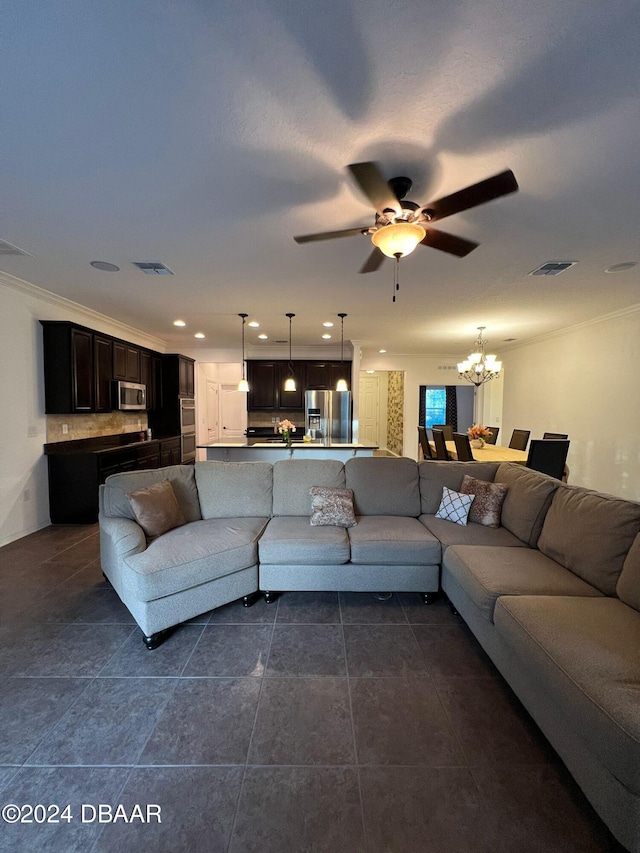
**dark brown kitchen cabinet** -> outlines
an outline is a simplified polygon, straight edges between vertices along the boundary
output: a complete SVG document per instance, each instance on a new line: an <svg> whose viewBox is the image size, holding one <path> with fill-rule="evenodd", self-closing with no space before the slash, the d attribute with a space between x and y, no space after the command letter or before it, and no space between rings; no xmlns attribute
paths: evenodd
<svg viewBox="0 0 640 853"><path fill-rule="evenodd" d="M123 381L140 382L140 349L137 347L128 343L114 340L113 345L113 379Z"/></svg>
<svg viewBox="0 0 640 853"><path fill-rule="evenodd" d="M165 467L182 463L181 462L181 440L179 436L160 440L160 467Z"/></svg>
<svg viewBox="0 0 640 853"><path fill-rule="evenodd" d="M247 396L247 406L249 411L258 410L267 410L276 411L278 406L277 381L280 373L278 362L259 361L249 360L247 364L247 376L250 390Z"/></svg>
<svg viewBox="0 0 640 853"><path fill-rule="evenodd" d="M140 379L140 383L146 386L146 409L151 411L154 407L154 393L153 370L153 357L151 352L144 350L140 350L139 355Z"/></svg>
<svg viewBox="0 0 640 853"><path fill-rule="evenodd" d="M307 390L335 390L338 379L342 378L346 379L348 385L351 387L351 361L342 362L338 361L325 361L311 362L307 362Z"/></svg>
<svg viewBox="0 0 640 853"><path fill-rule="evenodd" d="M288 360L263 361L250 359L247 363L247 376L250 388L247 401L248 411L269 411L273 412L294 411L304 411L305 399L304 390L335 390L338 379L345 378L350 388L351 382L351 361L292 361L297 390L293 392L284 392L284 383L290 372Z"/></svg>
<svg viewBox="0 0 640 853"><path fill-rule="evenodd" d="M178 356L179 388L178 392L180 397L194 397L195 391L194 361L183 356Z"/></svg>
<svg viewBox="0 0 640 853"><path fill-rule="evenodd" d="M45 383L45 414L67 414L92 412L94 404L94 383L93 332L83 327L60 321L41 321L43 328L43 344Z"/></svg>
<svg viewBox="0 0 640 853"><path fill-rule="evenodd" d="M147 443L136 447L136 467L138 470L145 469L154 469L159 467L160 463L160 445L159 441L151 441Z"/></svg>
<svg viewBox="0 0 640 853"><path fill-rule="evenodd" d="M111 412L112 365L112 338L95 334L94 339L94 412L99 413Z"/></svg>
<svg viewBox="0 0 640 853"><path fill-rule="evenodd" d="M279 395L279 409L289 411L304 411L304 393L306 385L306 362L302 361L293 361L291 365L287 362L279 362L279 373L277 387L277 391ZM284 391L284 385L285 381L291 374L291 366L293 369L293 374L296 384L296 391Z"/></svg>

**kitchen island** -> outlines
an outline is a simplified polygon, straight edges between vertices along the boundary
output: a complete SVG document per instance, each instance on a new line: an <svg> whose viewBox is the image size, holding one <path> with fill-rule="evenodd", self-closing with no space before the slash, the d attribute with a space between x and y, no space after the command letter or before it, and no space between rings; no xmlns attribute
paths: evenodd
<svg viewBox="0 0 640 853"><path fill-rule="evenodd" d="M294 441L289 449L284 443L271 442L241 443L213 443L196 446L200 450L206 450L206 460L221 461L264 461L273 462L283 459L299 458L332 459L344 462L355 456L372 456L374 451L378 449L377 445L354 443L336 443L326 446L318 442L310 442Z"/></svg>

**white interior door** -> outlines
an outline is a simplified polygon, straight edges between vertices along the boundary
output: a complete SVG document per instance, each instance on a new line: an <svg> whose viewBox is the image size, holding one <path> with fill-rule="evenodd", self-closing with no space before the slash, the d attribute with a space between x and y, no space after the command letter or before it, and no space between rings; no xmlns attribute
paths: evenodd
<svg viewBox="0 0 640 853"><path fill-rule="evenodd" d="M222 384L219 391L220 413L220 423L222 428L220 432L220 441L233 443L245 441L247 424L247 394L237 391L237 386L233 385Z"/></svg>
<svg viewBox="0 0 640 853"><path fill-rule="evenodd" d="M206 379L206 416L207 438L207 444L219 441L219 400L218 383L210 379Z"/></svg>
<svg viewBox="0 0 640 853"><path fill-rule="evenodd" d="M360 427L359 439L361 443L379 444L380 389L379 384L379 377L375 375L366 375L360 377L360 395L359 399Z"/></svg>

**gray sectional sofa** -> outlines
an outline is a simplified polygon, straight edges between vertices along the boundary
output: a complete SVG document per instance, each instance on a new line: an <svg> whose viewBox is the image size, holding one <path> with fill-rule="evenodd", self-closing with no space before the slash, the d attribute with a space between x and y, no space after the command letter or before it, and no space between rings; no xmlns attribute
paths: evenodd
<svg viewBox="0 0 640 853"><path fill-rule="evenodd" d="M260 589L270 598L286 590L417 591L429 602L440 587L550 741L603 819L625 848L640 853L640 504L574 487L514 464L438 462L380 458L353 458L345 464L329 460L288 460L273 464L204 462L195 465L113 475L100 490L101 557L103 570L139 624L151 648L163 630L220 605L243 597L248 605ZM498 528L471 523L464 526L436 517L444 486L459 492L465 474L507 486ZM137 488L170 479L186 522L149 543L132 515L128 494ZM350 528L310 526L309 490L313 485L352 489L358 525Z"/></svg>

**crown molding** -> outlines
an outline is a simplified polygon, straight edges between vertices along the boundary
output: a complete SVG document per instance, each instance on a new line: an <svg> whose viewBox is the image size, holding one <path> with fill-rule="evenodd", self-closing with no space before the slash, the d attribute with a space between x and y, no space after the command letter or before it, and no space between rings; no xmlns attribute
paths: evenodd
<svg viewBox="0 0 640 853"><path fill-rule="evenodd" d="M90 324L96 321L108 323L121 331L123 337L132 336L136 338L143 337L161 350L165 350L167 345L165 341L140 329L134 327L73 301L0 270L0 284L6 287L46 303L68 310L72 310L86 318L87 323Z"/></svg>

